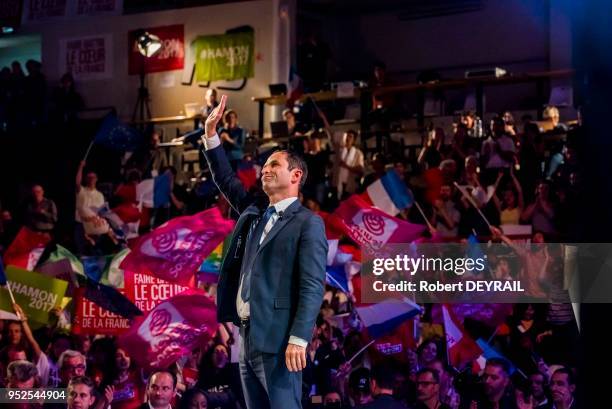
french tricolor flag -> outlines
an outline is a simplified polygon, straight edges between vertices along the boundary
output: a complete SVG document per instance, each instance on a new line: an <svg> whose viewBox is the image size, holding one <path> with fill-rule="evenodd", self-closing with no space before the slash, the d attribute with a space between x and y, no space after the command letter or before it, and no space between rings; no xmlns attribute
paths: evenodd
<svg viewBox="0 0 612 409"><path fill-rule="evenodd" d="M404 322L421 313L422 309L419 305L408 299L405 298L401 300L393 299L385 300L379 303L369 305L359 306L356 309L358 314L367 330L368 334L371 339L375 339L392 331Z"/></svg>
<svg viewBox="0 0 612 409"><path fill-rule="evenodd" d="M170 198L172 182L172 175L170 171L167 171L162 174L154 178L142 180L136 187L136 199L143 204L144 207L151 208L156 208L167 207L170 203Z"/></svg>
<svg viewBox="0 0 612 409"><path fill-rule="evenodd" d="M446 305L442 305L443 322L445 331L446 342L449 364L457 369L462 369L465 365L478 358L483 352L482 348L466 333L461 324L453 313Z"/></svg>
<svg viewBox="0 0 612 409"><path fill-rule="evenodd" d="M388 214L394 216L410 206L414 203L414 198L411 192L403 181L399 177L395 171L391 168L385 175L368 186L366 192L362 197L370 202L374 206Z"/></svg>

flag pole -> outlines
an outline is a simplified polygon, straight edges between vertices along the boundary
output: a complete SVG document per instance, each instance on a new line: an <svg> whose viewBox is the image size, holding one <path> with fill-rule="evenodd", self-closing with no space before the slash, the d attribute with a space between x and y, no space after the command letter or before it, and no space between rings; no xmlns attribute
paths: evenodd
<svg viewBox="0 0 612 409"><path fill-rule="evenodd" d="M377 340L375 339L372 340L358 351L347 361L347 363L351 364L353 360L363 352Z"/></svg>
<svg viewBox="0 0 612 409"><path fill-rule="evenodd" d="M91 150L94 144L95 140L96 139L92 140L88 147L84 157L83 160L85 163Z"/></svg>
<svg viewBox="0 0 612 409"><path fill-rule="evenodd" d="M326 272L327 278L328 278L336 284L341 290L347 294L349 294L348 290L343 287L331 274L327 273Z"/></svg>
<svg viewBox="0 0 612 409"><path fill-rule="evenodd" d="M417 208L419 212L425 221L430 231L434 230L433 226L431 224L425 214L423 210L417 201L415 199L415 205Z"/></svg>
<svg viewBox="0 0 612 409"><path fill-rule="evenodd" d="M7 285L6 283L5 287L10 295L11 301L14 304L16 304L16 302L14 296L10 287L7 281Z"/></svg>
<svg viewBox="0 0 612 409"><path fill-rule="evenodd" d="M477 211L482 218L490 229L492 226L480 209L473 200L473 199L457 182L453 182L455 186L461 193L470 203Z"/></svg>

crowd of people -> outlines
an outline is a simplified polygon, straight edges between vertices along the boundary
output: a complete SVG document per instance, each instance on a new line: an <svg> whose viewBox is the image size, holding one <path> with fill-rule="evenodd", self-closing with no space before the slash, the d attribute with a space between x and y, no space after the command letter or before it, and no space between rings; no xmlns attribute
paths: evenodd
<svg viewBox="0 0 612 409"><path fill-rule="evenodd" d="M533 118L514 119L511 111L502 112L485 125L475 112L465 112L456 119L450 140L435 122L425 130L417 158L409 158L400 150L371 153L364 149L368 135L354 130L336 133L324 107L314 106L315 118L303 118L292 108L283 112L290 134L288 146L302 154L308 166L308 177L300 196L303 205L316 212L331 213L350 195L363 192L389 171L394 171L422 206L423 214L414 207L403 210L397 218L430 226L426 233L457 242L474 233L482 241L512 241L506 226L531 226L530 241L538 243L572 241L579 227L574 210L580 195L580 169L574 143L581 130L579 124L568 127L559 121L559 112L554 106L546 109L547 132ZM435 318L435 305L426 305L410 335L402 326L363 353L357 353L369 341L360 326L352 296L329 285L309 347L302 390L304 407L345 408L542 408L575 409L577 327L570 304L516 304L495 326L467 317L462 324L474 338L486 338L504 357L490 358L478 367L476 360L460 369L449 366L443 328ZM232 324L222 323L215 337L171 366L146 373L112 337L75 335L70 333L69 311L53 310L49 325L33 329L19 304L13 307L20 320L0 320L0 385L8 387L68 387L68 406L81 409L96 408L244 408L237 363L236 332ZM236 217L212 182L203 156L193 184L159 145L161 131L150 130L146 145L121 158L121 180L98 181L97 171L82 161L74 172L74 179L61 182L75 185L72 209L59 208L40 183L31 186L31 198L19 208L0 208L0 252L6 250L22 226L45 235L80 256L114 254L131 243L129 237L121 236L100 211L106 206L122 214L122 219L139 223L137 233L144 234L172 218L218 206L227 217ZM39 63L31 62L26 78L18 64L2 71L2 119L6 131L42 120L42 110L31 110L28 119L15 116L20 102L36 106L46 92ZM262 162L278 144L262 141L258 149L249 148L247 132L240 124L238 112L229 109L218 132L232 167L240 175L245 169L258 175ZM162 208L145 209L136 194L139 181L166 174L172 184L168 202ZM70 76L64 76L55 103L61 121L71 120L82 105ZM74 212L72 235L58 234L58 214ZM204 117L217 105L215 89L207 90ZM393 98L377 98L373 111L392 108ZM463 186L470 199L456 187ZM490 229L482 215L495 227Z"/></svg>

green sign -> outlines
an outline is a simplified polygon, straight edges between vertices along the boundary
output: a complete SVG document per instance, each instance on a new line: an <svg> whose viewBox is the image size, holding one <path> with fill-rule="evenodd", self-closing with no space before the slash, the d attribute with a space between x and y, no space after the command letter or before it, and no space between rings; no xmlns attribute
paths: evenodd
<svg viewBox="0 0 612 409"><path fill-rule="evenodd" d="M195 78L197 82L204 82L220 80L233 80L245 78L250 78L254 76L254 31L220 35L200 36L193 41L192 46L195 50L196 62L196 71Z"/></svg>
<svg viewBox="0 0 612 409"><path fill-rule="evenodd" d="M66 281L48 277L39 273L30 271L13 266L7 266L6 271L7 280L16 301L21 307L29 319L44 324L48 322L49 315L49 311L57 306L61 306L68 284ZM0 310L13 311L10 296L6 288L0 286Z"/></svg>

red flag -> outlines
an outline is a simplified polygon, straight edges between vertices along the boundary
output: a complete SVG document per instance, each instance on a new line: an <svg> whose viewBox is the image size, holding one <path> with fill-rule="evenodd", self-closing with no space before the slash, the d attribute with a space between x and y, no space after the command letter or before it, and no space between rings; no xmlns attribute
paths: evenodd
<svg viewBox="0 0 612 409"><path fill-rule="evenodd" d="M198 270L203 261L226 237L233 229L234 221L222 218L220 210L216 207L209 209L191 216L184 216L173 219L146 235L140 237L131 251L121 264L122 269L135 272L146 272L168 281L186 285Z"/></svg>
<svg viewBox="0 0 612 409"><path fill-rule="evenodd" d="M442 305L442 312L445 332L446 342L449 364L457 369L462 369L463 366L478 358L483 352L476 342L466 333L461 324L450 309L446 305Z"/></svg>
<svg viewBox="0 0 612 409"><path fill-rule="evenodd" d="M440 168L431 168L424 172L423 176L425 180L427 188L425 195L427 201L432 204L440 197L440 189L443 183L443 177Z"/></svg>
<svg viewBox="0 0 612 409"><path fill-rule="evenodd" d="M418 238L425 229L425 226L410 223L389 215L379 209L372 207L358 195L354 195L341 203L335 213L342 221L342 226L346 234L356 242L361 245L362 250L368 253L374 253L383 245L389 243L408 243L413 241Z"/></svg>
<svg viewBox="0 0 612 409"><path fill-rule="evenodd" d="M257 184L257 171L252 161L242 161L239 165L236 174L244 186L247 191L253 186Z"/></svg>
<svg viewBox="0 0 612 409"><path fill-rule="evenodd" d="M376 339L376 340L370 348L371 357L376 362L388 359L405 364L409 363L407 350L412 349L416 349L416 341L414 338L414 328L415 322L413 318L402 323L391 332Z"/></svg>
<svg viewBox="0 0 612 409"><path fill-rule="evenodd" d="M50 242L51 238L48 233L35 232L26 227L22 227L13 241L4 254L4 259L5 265L12 265L29 270L33 270L46 246Z"/></svg>
<svg viewBox="0 0 612 409"><path fill-rule="evenodd" d="M326 235L326 239L331 240L338 239L344 235L344 229L342 220L337 216L335 214L331 214L327 212L322 211L318 211L317 213L323 220L325 225Z"/></svg>
<svg viewBox="0 0 612 409"><path fill-rule="evenodd" d="M140 367L147 368L165 368L173 363L199 345L204 345L217 330L216 307L213 301L207 297L202 290L190 289L160 304L148 313L146 317L137 319L128 332L119 337L119 345L125 349Z"/></svg>

